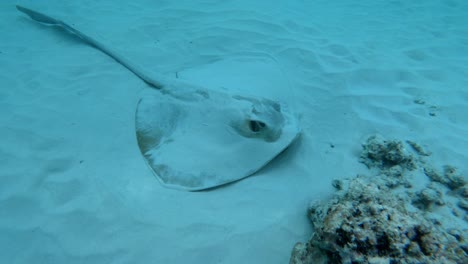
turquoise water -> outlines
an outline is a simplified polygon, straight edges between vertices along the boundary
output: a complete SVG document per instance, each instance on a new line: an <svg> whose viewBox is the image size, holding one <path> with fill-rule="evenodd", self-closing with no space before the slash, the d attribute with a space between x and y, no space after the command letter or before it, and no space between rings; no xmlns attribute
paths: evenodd
<svg viewBox="0 0 468 264"><path fill-rule="evenodd" d="M313 230L305 214L309 202L316 199L325 200L334 192L331 183L333 179L371 173L358 161L361 145L370 134L382 134L388 138L416 141L431 151L430 164L439 169L448 164L455 166L467 178L468 120L468 1L430 1L160 1L138 0L134 1L3 1L0 5L0 80L0 136L0 263L288 263L295 242L308 240ZM164 188L142 158L135 135L135 108L149 86L101 53L70 36L33 22L15 9L15 4L20 4L57 17L108 45L153 75L184 79L210 88L278 100L289 105L297 115L302 133L286 151L253 176L223 187L205 192L187 192ZM266 71L248 75L251 69L258 70L262 63L283 73L288 80L284 87L241 85L254 83L256 76L268 80Z"/></svg>

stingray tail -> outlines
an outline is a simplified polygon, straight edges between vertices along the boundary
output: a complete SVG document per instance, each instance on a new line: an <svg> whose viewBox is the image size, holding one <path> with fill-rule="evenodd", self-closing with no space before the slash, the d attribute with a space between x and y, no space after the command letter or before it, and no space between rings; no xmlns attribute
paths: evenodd
<svg viewBox="0 0 468 264"><path fill-rule="evenodd" d="M19 11L24 13L34 20L41 23L54 26L57 26L70 33L76 36L84 42L89 45L99 50L107 55L125 67L149 85L157 89L163 89L163 84L159 81L157 81L144 72L135 65L128 60L118 54L114 52L104 45L93 38L88 36L64 22L56 19L49 16L27 8L17 5L15 6Z"/></svg>

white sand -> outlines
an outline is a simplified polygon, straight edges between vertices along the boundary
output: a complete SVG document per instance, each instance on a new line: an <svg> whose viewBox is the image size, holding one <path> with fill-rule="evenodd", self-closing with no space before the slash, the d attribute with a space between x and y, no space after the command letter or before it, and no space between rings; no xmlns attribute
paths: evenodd
<svg viewBox="0 0 468 264"><path fill-rule="evenodd" d="M414 140L431 150L435 166L452 164L467 176L468 122L468 2L463 0L441 1L358 1L284 1L280 4L269 1L154 1L146 0L124 1L15 1L5 0L0 3L0 192L0 263L287 263L294 242L307 240L311 229L305 213L309 200L326 198L332 191L331 179L369 172L358 160L360 145L367 136L377 133L389 138ZM141 92L149 87L124 68L92 48L29 20L14 9L14 4L19 4L59 17L113 47L149 71L173 75L177 72L198 83L209 77L202 69L213 63L237 57L273 57L290 78L291 87L270 93L294 106L301 117L303 136L275 161L254 176L212 191L195 193L166 189L159 184L139 153L134 133L134 114ZM423 100L425 104L416 104L413 100ZM257 94L268 96L263 90Z"/></svg>

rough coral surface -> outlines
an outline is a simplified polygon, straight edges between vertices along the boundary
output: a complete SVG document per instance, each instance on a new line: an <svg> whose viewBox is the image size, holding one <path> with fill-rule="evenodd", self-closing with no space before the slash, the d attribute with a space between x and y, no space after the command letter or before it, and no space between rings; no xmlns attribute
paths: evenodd
<svg viewBox="0 0 468 264"><path fill-rule="evenodd" d="M307 250L312 252L315 250L323 252L328 256L328 262L321 263L463 263L463 259L468 258L467 252L464 252L456 237L448 233L428 220L419 211L411 212L405 206L406 202L393 195L385 195L390 192L387 187L369 181L368 177L359 177L350 181L348 189L343 192L331 201L324 203L314 203L309 209L309 216L315 231L310 240ZM465 242L466 238L460 232L459 239ZM318 263L314 261L301 263Z"/></svg>
<svg viewBox="0 0 468 264"><path fill-rule="evenodd" d="M396 175L387 173L389 168L397 166L407 169L416 168L416 158L404 152L401 142L387 141L391 144L382 143L374 137L368 140L364 146L361 158L368 157L370 166L377 166L383 170L379 175L370 177L362 175L345 181L333 181L334 186L340 186L334 198L328 201L313 202L308 211L308 216L315 230L308 243L297 243L292 252L290 264L309 263L418 263L468 263L468 229L448 227L443 222L431 217L431 211L446 206L442 192L442 188L454 194L457 199L464 200L463 177L457 174L457 177L449 177L456 174L450 167L445 169L444 182L433 181L427 187L414 192L402 180L390 185L388 180ZM390 155L385 154L387 147ZM367 156L369 151L375 154ZM407 177L403 173L400 177ZM377 144L372 146L366 144Z"/></svg>
<svg viewBox="0 0 468 264"><path fill-rule="evenodd" d="M388 141L379 136L371 136L363 146L363 150L361 153L360 161L370 168L377 167L384 171L396 166L400 167L404 169L412 170L416 168L415 162L413 156L408 153L402 142L394 140ZM413 149L415 147L412 145Z"/></svg>

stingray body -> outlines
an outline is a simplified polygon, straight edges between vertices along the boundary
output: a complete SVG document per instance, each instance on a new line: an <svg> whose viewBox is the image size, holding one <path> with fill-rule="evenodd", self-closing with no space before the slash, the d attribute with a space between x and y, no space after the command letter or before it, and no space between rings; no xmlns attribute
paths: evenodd
<svg viewBox="0 0 468 264"><path fill-rule="evenodd" d="M106 54L128 69L154 89L149 90L138 103L135 121L137 139L140 150L147 163L164 186L191 191L207 189L242 179L253 174L263 167L293 142L300 132L299 124L295 116L285 104L263 98L242 96L208 89L153 74L149 75L127 60L104 45L64 22L25 7L17 6L18 10L26 14L34 20L44 24L56 26L73 34L81 40Z"/></svg>

